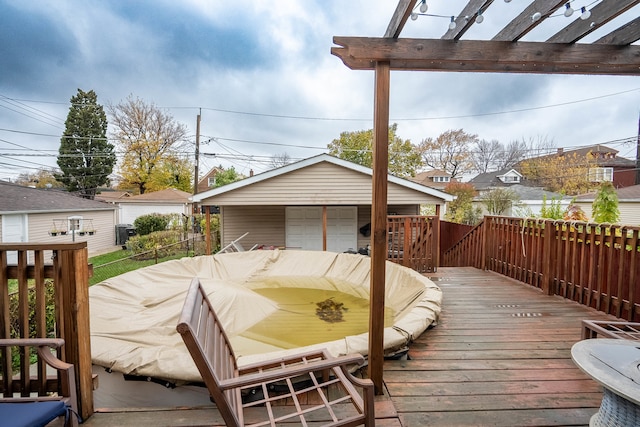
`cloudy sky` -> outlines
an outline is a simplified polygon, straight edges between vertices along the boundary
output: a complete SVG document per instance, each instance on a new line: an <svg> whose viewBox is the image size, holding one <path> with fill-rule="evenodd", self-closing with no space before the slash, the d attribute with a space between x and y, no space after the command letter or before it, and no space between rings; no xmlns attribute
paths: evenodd
<svg viewBox="0 0 640 427"><path fill-rule="evenodd" d="M187 126L195 142L196 116L201 112L201 171L221 164L248 175L250 168L257 173L268 170L271 156L285 154L296 160L326 152L326 146L342 132L373 128L373 71L351 71L330 53L333 35L382 37L398 1L394 0L256 0L249 2L213 0L49 0L0 0L0 179L13 179L17 174L56 166L55 158L71 98L79 89L96 91L100 105L116 104L133 95L166 110L177 120ZM462 129L483 139L500 141L549 139L558 147L575 147L601 143L619 150L622 156L634 157L640 110L640 80L636 77L562 76L451 73L393 72L391 84L391 122L398 123L398 135L417 144L424 138L437 136L448 129ZM439 38L446 32L449 18L462 10L466 0L428 0L430 15L408 22L402 37ZM531 1L515 0L508 3L496 0L481 25L475 25L465 38L490 38ZM578 19L578 12L571 17L553 16L524 39L542 42L570 19ZM592 41L640 14L637 6L584 40ZM572 0L573 9L598 3L592 0Z"/></svg>

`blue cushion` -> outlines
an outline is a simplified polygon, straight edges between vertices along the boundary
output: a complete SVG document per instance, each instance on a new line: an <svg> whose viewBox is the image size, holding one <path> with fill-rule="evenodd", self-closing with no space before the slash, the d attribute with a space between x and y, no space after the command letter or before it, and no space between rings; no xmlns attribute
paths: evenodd
<svg viewBox="0 0 640 427"><path fill-rule="evenodd" d="M64 402L52 400L52 401L27 402L21 403L0 403L0 424L15 427L39 427L44 426L58 417L66 415L67 411L67 407Z"/></svg>

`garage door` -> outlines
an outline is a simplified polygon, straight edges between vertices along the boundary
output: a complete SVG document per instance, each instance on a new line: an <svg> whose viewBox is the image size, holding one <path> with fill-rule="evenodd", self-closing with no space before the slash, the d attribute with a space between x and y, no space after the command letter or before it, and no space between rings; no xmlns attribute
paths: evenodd
<svg viewBox="0 0 640 427"><path fill-rule="evenodd" d="M286 207L286 247L308 250L322 250L322 207ZM349 250L357 250L357 207L327 207L327 251L342 252Z"/></svg>
<svg viewBox="0 0 640 427"><path fill-rule="evenodd" d="M27 242L27 216L23 214L16 214L12 215L2 215L2 240L4 243L15 242ZM7 260L8 264L17 264L17 252L13 251L10 251L6 253L8 257Z"/></svg>

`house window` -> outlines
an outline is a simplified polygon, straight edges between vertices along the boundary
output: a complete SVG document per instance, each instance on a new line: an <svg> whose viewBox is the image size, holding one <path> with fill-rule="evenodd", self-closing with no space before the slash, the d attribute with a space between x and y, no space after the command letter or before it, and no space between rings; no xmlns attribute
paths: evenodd
<svg viewBox="0 0 640 427"><path fill-rule="evenodd" d="M590 168L588 173L588 177L590 182L609 182L613 181L613 167L599 167L597 168Z"/></svg>
<svg viewBox="0 0 640 427"><path fill-rule="evenodd" d="M213 177L209 177L208 180L208 187L214 187L216 183L216 179L215 176Z"/></svg>
<svg viewBox="0 0 640 427"><path fill-rule="evenodd" d="M79 231L82 229L83 223L83 218L80 216L73 216L67 218L68 224L68 230L70 233L74 232Z"/></svg>
<svg viewBox="0 0 640 427"><path fill-rule="evenodd" d="M450 182L450 177L446 176L434 176L433 178L434 182L444 182L442 183Z"/></svg>
<svg viewBox="0 0 640 427"><path fill-rule="evenodd" d="M515 183L520 182L520 177L517 175L504 175L501 177L502 181L502 182L509 183Z"/></svg>

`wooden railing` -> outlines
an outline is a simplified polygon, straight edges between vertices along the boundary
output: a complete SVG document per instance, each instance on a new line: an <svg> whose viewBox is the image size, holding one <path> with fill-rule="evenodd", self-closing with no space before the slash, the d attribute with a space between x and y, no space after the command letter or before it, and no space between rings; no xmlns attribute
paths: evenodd
<svg viewBox="0 0 640 427"><path fill-rule="evenodd" d="M435 272L439 264L439 218L435 216L387 216L388 240L388 260L413 269L419 272Z"/></svg>
<svg viewBox="0 0 640 427"><path fill-rule="evenodd" d="M491 270L541 289L549 295L558 295L623 319L640 322L640 228L628 226L547 220L489 216L446 253L442 261L442 266L470 266Z"/></svg>
<svg viewBox="0 0 640 427"><path fill-rule="evenodd" d="M0 244L0 338L11 338L13 328L15 338L42 337L64 338L65 344L57 357L74 365L77 391L79 414L84 420L93 413L93 389L90 342L88 288L89 268L86 242L62 244L20 244ZM29 352L21 354L20 367L20 379L15 381L11 390L1 390L5 397L16 391L43 394L48 390L57 388L56 379L48 378L42 361L38 361L36 373L29 375ZM1 353L3 379L12 376L12 364L7 351ZM51 284L53 288L53 307L46 305L46 287ZM47 311L53 308L55 325L47 327ZM12 316L10 309L13 298L17 299L17 312Z"/></svg>

